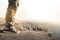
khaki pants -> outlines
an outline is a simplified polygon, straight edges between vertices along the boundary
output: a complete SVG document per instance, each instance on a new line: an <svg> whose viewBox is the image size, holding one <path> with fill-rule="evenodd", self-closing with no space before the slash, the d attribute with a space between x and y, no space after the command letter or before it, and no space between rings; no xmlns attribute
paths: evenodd
<svg viewBox="0 0 60 40"><path fill-rule="evenodd" d="M7 9L6 18L5 16L6 23L6 27L9 28L13 25L14 25L14 17L16 13L18 5L18 1L17 3L18 0L15 0L16 1L14 5L14 1L13 2L9 2L9 4ZM11 1L13 0L8 0ZM13 5L12 6L12 4L13 4Z"/></svg>

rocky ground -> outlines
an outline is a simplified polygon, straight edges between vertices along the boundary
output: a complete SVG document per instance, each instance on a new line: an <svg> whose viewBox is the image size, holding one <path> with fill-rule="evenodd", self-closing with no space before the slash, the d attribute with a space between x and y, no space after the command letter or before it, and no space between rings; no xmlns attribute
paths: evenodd
<svg viewBox="0 0 60 40"><path fill-rule="evenodd" d="M20 30L20 34L18 34L10 32L7 31L3 33L1 30L3 30L5 26L5 19L1 18L0 19L0 40L60 40L60 38L57 38L53 37L53 33L51 32L49 32L48 28L45 26L49 26L49 24L44 23L46 24L41 24L28 22L20 22L20 21L15 23L15 25L14 26L18 29ZM50 25L51 27L51 24ZM53 25L52 24L52 26L53 26ZM42 27L43 26L45 27Z"/></svg>
<svg viewBox="0 0 60 40"><path fill-rule="evenodd" d="M21 31L21 33L20 34L15 34L15 33L0 33L0 40L53 40L53 39L51 39L51 37L48 36L48 34L46 32L40 31L39 32L36 32L36 31ZM56 40L54 39L54 40Z"/></svg>

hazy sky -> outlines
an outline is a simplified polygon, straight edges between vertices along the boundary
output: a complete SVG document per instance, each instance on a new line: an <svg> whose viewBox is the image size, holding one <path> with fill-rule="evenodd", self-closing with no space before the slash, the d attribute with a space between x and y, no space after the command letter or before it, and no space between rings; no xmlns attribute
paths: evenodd
<svg viewBox="0 0 60 40"><path fill-rule="evenodd" d="M60 23L60 0L20 0L20 5L17 11L17 13L15 17L17 19L23 20L36 21L42 21L49 22ZM0 17L4 17L5 19L6 10L8 6L8 0L0 0Z"/></svg>

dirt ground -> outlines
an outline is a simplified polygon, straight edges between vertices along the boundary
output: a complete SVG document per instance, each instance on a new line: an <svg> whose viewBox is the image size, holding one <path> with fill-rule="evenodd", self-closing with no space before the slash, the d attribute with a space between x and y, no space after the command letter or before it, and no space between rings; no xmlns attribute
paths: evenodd
<svg viewBox="0 0 60 40"><path fill-rule="evenodd" d="M20 23L16 23L14 26L18 29L20 30L20 34L12 33L7 31L3 33L0 31L0 40L60 40L60 38L56 38L52 36L50 35L52 35L49 31L48 33L48 29L40 26L42 26L42 24L40 25L39 23L39 25L35 23L30 23L22 22L18 22ZM5 26L5 19L1 18L0 19L0 30L3 30ZM51 24L50 23L50 25L51 25ZM44 26L44 25L43 24L43 26Z"/></svg>

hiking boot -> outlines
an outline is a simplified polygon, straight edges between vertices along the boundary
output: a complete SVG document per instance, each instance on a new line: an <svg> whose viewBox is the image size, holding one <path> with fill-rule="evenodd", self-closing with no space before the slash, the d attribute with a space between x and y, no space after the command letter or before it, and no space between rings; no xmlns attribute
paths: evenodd
<svg viewBox="0 0 60 40"><path fill-rule="evenodd" d="M3 30L12 32L16 33L20 33L20 30L18 30L14 27L13 26L11 27Z"/></svg>
<svg viewBox="0 0 60 40"><path fill-rule="evenodd" d="M20 33L20 30L19 30L14 27L10 27L10 29L11 31L16 33Z"/></svg>

